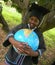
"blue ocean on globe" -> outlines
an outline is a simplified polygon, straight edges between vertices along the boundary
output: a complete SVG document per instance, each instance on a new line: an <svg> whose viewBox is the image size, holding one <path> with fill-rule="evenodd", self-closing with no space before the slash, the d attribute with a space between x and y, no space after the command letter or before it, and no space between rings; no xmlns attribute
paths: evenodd
<svg viewBox="0 0 55 65"><path fill-rule="evenodd" d="M14 34L14 38L16 41L28 43L26 44L29 45L32 49L32 50L36 51L38 49L39 43L39 39L37 34L33 31L29 29L21 29Z"/></svg>

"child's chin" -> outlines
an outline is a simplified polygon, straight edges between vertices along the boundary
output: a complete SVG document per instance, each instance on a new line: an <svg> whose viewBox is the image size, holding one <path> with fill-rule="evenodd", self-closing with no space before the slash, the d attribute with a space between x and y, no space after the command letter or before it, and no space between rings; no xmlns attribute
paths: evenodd
<svg viewBox="0 0 55 65"><path fill-rule="evenodd" d="M30 26L30 28L34 28L34 26Z"/></svg>

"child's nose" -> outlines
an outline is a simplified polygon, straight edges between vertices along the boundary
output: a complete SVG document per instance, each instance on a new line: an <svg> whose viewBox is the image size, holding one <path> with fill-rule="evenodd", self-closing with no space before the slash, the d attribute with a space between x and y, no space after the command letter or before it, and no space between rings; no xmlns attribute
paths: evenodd
<svg viewBox="0 0 55 65"><path fill-rule="evenodd" d="M32 24L33 23L36 21L32 20Z"/></svg>

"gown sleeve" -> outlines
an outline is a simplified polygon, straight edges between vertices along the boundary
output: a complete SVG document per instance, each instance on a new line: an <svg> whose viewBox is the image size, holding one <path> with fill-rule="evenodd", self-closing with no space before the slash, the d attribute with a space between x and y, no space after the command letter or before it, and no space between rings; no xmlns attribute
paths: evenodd
<svg viewBox="0 0 55 65"><path fill-rule="evenodd" d="M10 38L8 37L14 37L15 32L22 28L22 24L18 25L11 30L8 34L3 43L3 46L6 47L10 45L11 44L8 39Z"/></svg>
<svg viewBox="0 0 55 65"><path fill-rule="evenodd" d="M39 41L39 47L37 51L39 54L37 57L32 57L32 60L34 64L37 64L38 62L38 57L42 55L45 51L46 50L46 46L44 40L43 34L40 32L38 32L39 39L40 43Z"/></svg>

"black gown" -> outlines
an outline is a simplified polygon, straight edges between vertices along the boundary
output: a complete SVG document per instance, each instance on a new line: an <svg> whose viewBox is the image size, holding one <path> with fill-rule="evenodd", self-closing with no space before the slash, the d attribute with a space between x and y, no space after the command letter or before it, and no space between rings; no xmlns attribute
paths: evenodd
<svg viewBox="0 0 55 65"><path fill-rule="evenodd" d="M20 61L20 59L22 56L20 56L20 54L19 54L14 49L10 42L8 41L8 39L11 36L13 37L13 35L15 34L16 31L20 30L20 29L29 28L27 24L21 24L16 26L16 27L14 28L9 33L6 38L5 41L4 41L3 46L5 46L6 47L10 45L10 47L7 53L6 53L5 58L7 62L11 65L32 65L32 63L37 64L38 63L38 57L39 57L39 55L42 55L42 54L46 49L42 33L39 31L39 29L37 28L34 30L36 34L37 33L39 38L39 47L38 47L38 50L40 50L41 51L41 54L39 53L39 55L37 57L25 56L25 58L24 58L23 62L22 61ZM18 64L19 62L20 61L20 64ZM22 63L22 64L21 64Z"/></svg>

